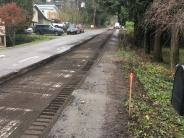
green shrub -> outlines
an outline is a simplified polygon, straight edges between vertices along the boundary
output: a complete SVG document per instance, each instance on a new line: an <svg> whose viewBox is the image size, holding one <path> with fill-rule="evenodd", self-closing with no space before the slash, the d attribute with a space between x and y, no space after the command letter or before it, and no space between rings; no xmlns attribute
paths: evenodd
<svg viewBox="0 0 184 138"><path fill-rule="evenodd" d="M55 38L55 36L40 35L32 34L18 34L17 33L16 38L15 42L16 40L15 44L17 45L33 42L46 40L50 40Z"/></svg>
<svg viewBox="0 0 184 138"><path fill-rule="evenodd" d="M184 137L184 118L179 116L176 112L172 107L171 102L171 95L173 83L172 84L173 79L173 75L171 71L162 64L154 63L150 62L149 60L145 61L146 60L139 56L133 51L128 50L124 51L120 51L118 52L120 56L123 56L126 61L123 65L129 72L131 69L143 85L144 91L145 91L145 95L141 97L133 96L133 104L132 114L131 118L129 122L129 130L134 137L146 138L149 137L164 137L168 138L179 137Z"/></svg>
<svg viewBox="0 0 184 138"><path fill-rule="evenodd" d="M126 21L125 26L125 28L133 30L131 29L134 29L134 22L130 21Z"/></svg>

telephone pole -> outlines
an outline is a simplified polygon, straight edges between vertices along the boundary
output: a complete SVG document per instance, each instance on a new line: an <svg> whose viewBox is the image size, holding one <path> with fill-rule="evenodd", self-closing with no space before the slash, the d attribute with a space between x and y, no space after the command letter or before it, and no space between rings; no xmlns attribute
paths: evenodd
<svg viewBox="0 0 184 138"><path fill-rule="evenodd" d="M96 26L96 17L97 5L95 0L93 0L93 7L94 11L93 16L93 25Z"/></svg>

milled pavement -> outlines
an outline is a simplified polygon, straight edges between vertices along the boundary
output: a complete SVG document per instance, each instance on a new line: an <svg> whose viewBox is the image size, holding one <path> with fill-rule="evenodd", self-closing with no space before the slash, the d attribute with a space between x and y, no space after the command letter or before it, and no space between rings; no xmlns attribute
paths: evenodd
<svg viewBox="0 0 184 138"><path fill-rule="evenodd" d="M73 47L103 32L107 30L103 29L98 29L96 30L89 30L82 34L76 35L62 36L58 38L52 40L30 44L4 49L6 50L0 50L0 79L7 76L11 76L14 73L16 73L23 69L27 67L35 64L51 57L60 54L64 53L68 51Z"/></svg>
<svg viewBox="0 0 184 138"><path fill-rule="evenodd" d="M41 66L40 67L25 74L20 77L17 77L4 83L0 85L0 138L39 138L41 137L46 138L49 131L55 121L60 114L62 110L70 99L72 95L70 95L87 74L93 63L96 59L102 50L103 45L111 35L112 31L108 31L98 36L77 48L64 55L58 57L53 61Z"/></svg>
<svg viewBox="0 0 184 138"><path fill-rule="evenodd" d="M118 31L114 31L112 37L107 41L103 51L100 55L96 62L89 71L88 75L82 84L72 93L73 99L64 110L56 123L53 127L50 133L49 138L129 138L128 129L128 115L126 109L123 107L122 102L125 98L127 94L128 90L127 80L124 79L123 72L121 69L121 58L117 55L118 47Z"/></svg>

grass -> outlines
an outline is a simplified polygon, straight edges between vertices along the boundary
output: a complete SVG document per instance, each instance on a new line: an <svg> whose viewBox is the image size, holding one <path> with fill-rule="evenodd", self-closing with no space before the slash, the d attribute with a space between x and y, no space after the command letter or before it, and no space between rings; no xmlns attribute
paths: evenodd
<svg viewBox="0 0 184 138"><path fill-rule="evenodd" d="M163 54L162 52L163 56L163 61L168 64L170 63L170 49L168 48L163 48ZM179 61L180 59L179 63L181 64L184 64L184 49L180 48L180 54Z"/></svg>
<svg viewBox="0 0 184 138"><path fill-rule="evenodd" d="M148 57L146 61L144 57L138 55L135 50L128 49L126 50L122 50L118 52L119 56L122 56L124 60L123 67L129 74L131 70L135 74L140 82L141 82L144 93L142 96L133 95L132 109L132 113L129 122L129 130L133 137L141 138L145 138L149 137L153 138L155 137L174 138L172 137L180 138L184 137L184 118L179 116L173 108L171 104L171 96L173 83L173 75L171 71L163 64L151 62ZM128 98L125 104L127 107ZM166 52L167 54L167 49Z"/></svg>
<svg viewBox="0 0 184 138"><path fill-rule="evenodd" d="M16 37L15 42L16 40L15 45L18 46L24 44L33 43L47 40L51 40L56 38L59 36L44 35L29 34L17 34ZM9 45L8 43L7 45Z"/></svg>

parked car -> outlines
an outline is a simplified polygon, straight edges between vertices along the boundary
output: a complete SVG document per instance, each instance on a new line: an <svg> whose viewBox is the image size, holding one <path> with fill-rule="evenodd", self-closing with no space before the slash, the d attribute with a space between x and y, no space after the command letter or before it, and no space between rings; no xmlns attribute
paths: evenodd
<svg viewBox="0 0 184 138"><path fill-rule="evenodd" d="M65 24L63 23L52 23L52 27L53 26L57 28L60 28L64 30L65 28Z"/></svg>
<svg viewBox="0 0 184 138"><path fill-rule="evenodd" d="M64 28L65 25L62 23L52 23L52 26L60 28Z"/></svg>
<svg viewBox="0 0 184 138"><path fill-rule="evenodd" d="M69 25L69 26L67 30L67 34L69 35L70 34L79 34L80 32L80 30L73 24Z"/></svg>
<svg viewBox="0 0 184 138"><path fill-rule="evenodd" d="M33 27L32 29L31 27L26 29L23 31L27 34L32 34L33 32Z"/></svg>
<svg viewBox="0 0 184 138"><path fill-rule="evenodd" d="M52 23L52 27L53 26L57 28L60 28L64 30L64 32L66 32L68 27L65 23Z"/></svg>
<svg viewBox="0 0 184 138"><path fill-rule="evenodd" d="M34 32L41 35L46 34L54 34L58 36L62 35L64 32L64 30L60 28L57 28L51 25L47 25L39 24L40 25L36 25L34 28Z"/></svg>
<svg viewBox="0 0 184 138"><path fill-rule="evenodd" d="M72 26L72 23L68 22L64 22L60 23L52 23L53 26L64 29L65 30L66 29L67 30L68 29L71 24Z"/></svg>
<svg viewBox="0 0 184 138"><path fill-rule="evenodd" d="M68 22L65 22L63 23L66 29L70 28L68 27L73 23Z"/></svg>
<svg viewBox="0 0 184 138"><path fill-rule="evenodd" d="M80 32L80 33L84 33L84 29L82 25L80 24L78 24L77 27Z"/></svg>

